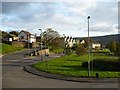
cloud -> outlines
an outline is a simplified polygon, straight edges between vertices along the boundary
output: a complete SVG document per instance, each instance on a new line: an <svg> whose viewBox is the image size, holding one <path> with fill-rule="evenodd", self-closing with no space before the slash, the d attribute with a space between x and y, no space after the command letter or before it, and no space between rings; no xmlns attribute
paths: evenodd
<svg viewBox="0 0 120 90"><path fill-rule="evenodd" d="M7 30L10 26L10 30L12 28L16 29L20 29L24 28L33 31L31 32L36 32L38 31L34 29L43 28L44 30L48 27L54 28L58 30L58 32L62 33L69 32L70 36L71 34L75 36L74 32L72 32L72 30L76 32L79 30L79 31L83 31L87 30L87 21L86 17L89 15L91 16L90 21L91 27L92 32L97 32L101 33L104 32L108 32L110 31L114 33L114 29L115 29L114 25L118 24L118 14L117 7L118 3L114 2L105 2L101 3L95 2L95 0L92 1L87 3L85 2L80 2L76 0L77 2L73 1L69 2L39 2L35 3L29 2L3 2L2 7L3 12L2 13L2 22L4 27L8 27Z"/></svg>
<svg viewBox="0 0 120 90"><path fill-rule="evenodd" d="M18 13L21 12L18 10L24 10L29 3L25 2L18 2L20 3L14 2L3 2L2 5L2 14L8 14L15 13L13 14Z"/></svg>
<svg viewBox="0 0 120 90"><path fill-rule="evenodd" d="M102 23L98 23L94 25L92 25L90 31L97 32L114 32L115 29L116 28L106 23L100 22Z"/></svg>

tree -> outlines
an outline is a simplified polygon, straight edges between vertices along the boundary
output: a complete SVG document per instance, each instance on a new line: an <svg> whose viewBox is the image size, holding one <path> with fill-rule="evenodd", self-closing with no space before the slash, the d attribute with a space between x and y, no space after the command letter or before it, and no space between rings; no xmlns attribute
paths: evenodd
<svg viewBox="0 0 120 90"><path fill-rule="evenodd" d="M51 41L57 37L60 37L60 34L56 31L55 31L51 28L47 28L46 31L43 32L42 35L44 38L47 38L47 40Z"/></svg>
<svg viewBox="0 0 120 90"><path fill-rule="evenodd" d="M12 31L8 33L13 34L17 36L18 36L19 32L16 31Z"/></svg>
<svg viewBox="0 0 120 90"><path fill-rule="evenodd" d="M115 43L114 41L110 43L109 47L110 51L114 53L115 55L116 49L116 41Z"/></svg>
<svg viewBox="0 0 120 90"><path fill-rule="evenodd" d="M85 48L88 48L88 38L84 38L83 40L85 40L85 43L83 44ZM94 42L93 41L90 37L89 45L90 45Z"/></svg>
<svg viewBox="0 0 120 90"><path fill-rule="evenodd" d="M66 50L64 50L66 55L70 55L72 52L70 46L69 48L69 44L65 49Z"/></svg>
<svg viewBox="0 0 120 90"><path fill-rule="evenodd" d="M51 28L47 28L46 31L45 31L42 33L43 39L44 44L46 42L48 44L53 42L54 39L55 41L55 39L60 37L60 34L56 31L55 31Z"/></svg>
<svg viewBox="0 0 120 90"><path fill-rule="evenodd" d="M47 28L46 31L45 31L41 34L42 36L42 41L45 45L49 46L50 50L53 50L62 46L61 43L63 43L62 40L63 42L63 38L61 38L59 33L56 31L55 31L51 28Z"/></svg>
<svg viewBox="0 0 120 90"><path fill-rule="evenodd" d="M8 33L4 31L2 31L2 37L6 36Z"/></svg>
<svg viewBox="0 0 120 90"><path fill-rule="evenodd" d="M76 51L77 56L78 55L82 55L86 53L86 48L84 47L85 46L79 43L77 46Z"/></svg>
<svg viewBox="0 0 120 90"><path fill-rule="evenodd" d="M77 46L77 44L73 44L73 47L72 45L71 50L74 50L72 51L76 50Z"/></svg>
<svg viewBox="0 0 120 90"><path fill-rule="evenodd" d="M120 56L120 42L116 42L116 50L115 54L119 56Z"/></svg>
<svg viewBox="0 0 120 90"><path fill-rule="evenodd" d="M113 53L118 56L120 56L120 42L112 42L108 44L107 43L107 48Z"/></svg>

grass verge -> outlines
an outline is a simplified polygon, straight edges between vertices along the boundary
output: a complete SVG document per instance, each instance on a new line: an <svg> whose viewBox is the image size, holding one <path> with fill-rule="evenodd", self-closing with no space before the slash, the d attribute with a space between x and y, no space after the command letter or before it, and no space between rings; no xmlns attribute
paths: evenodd
<svg viewBox="0 0 120 90"><path fill-rule="evenodd" d="M87 77L88 75L88 69L83 67L82 68L82 63L86 62L88 59L88 55L78 56L74 54L66 56L65 56L58 58L53 59L49 61L40 62L33 65L33 67L37 68L39 70L45 71L51 73L70 76ZM94 67L92 71L91 69L90 75L91 77L95 77L96 73L99 73L99 77L103 78L108 77L112 78L116 78L120 77L120 72L110 71L104 71L94 70ZM104 58L117 60L119 58L117 57L111 56L107 54L107 55L103 53L93 53L95 54L91 54L91 60L99 58L105 59Z"/></svg>
<svg viewBox="0 0 120 90"><path fill-rule="evenodd" d="M0 54L6 54L12 52L19 51L25 48L17 47L13 46L8 44L0 43Z"/></svg>

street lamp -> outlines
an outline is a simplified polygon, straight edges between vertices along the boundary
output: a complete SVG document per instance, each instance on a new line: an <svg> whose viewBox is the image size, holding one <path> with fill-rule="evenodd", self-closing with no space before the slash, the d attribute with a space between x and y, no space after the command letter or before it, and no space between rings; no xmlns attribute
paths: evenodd
<svg viewBox="0 0 120 90"><path fill-rule="evenodd" d="M36 57L36 46L37 42L36 44L37 41L35 41L35 55ZM36 40L36 38L37 34L35 32L35 40Z"/></svg>
<svg viewBox="0 0 120 90"><path fill-rule="evenodd" d="M42 60L42 29L39 29L41 34L41 40L40 44L41 56L41 62Z"/></svg>
<svg viewBox="0 0 120 90"><path fill-rule="evenodd" d="M89 22L90 16L87 17L88 21L88 76L90 76L90 43L89 30Z"/></svg>
<svg viewBox="0 0 120 90"><path fill-rule="evenodd" d="M28 56L30 54L29 47L30 49L30 44L29 46L30 40L30 34L28 34L27 37L28 41L27 39L28 43Z"/></svg>
<svg viewBox="0 0 120 90"><path fill-rule="evenodd" d="M66 55L65 51L66 52L65 50L66 46L65 35L66 34L63 34L64 46L64 52Z"/></svg>

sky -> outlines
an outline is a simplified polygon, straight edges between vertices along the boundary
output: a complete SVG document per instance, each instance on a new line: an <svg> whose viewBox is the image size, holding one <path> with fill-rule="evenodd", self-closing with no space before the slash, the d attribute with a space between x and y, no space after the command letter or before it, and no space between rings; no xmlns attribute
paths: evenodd
<svg viewBox="0 0 120 90"><path fill-rule="evenodd" d="M5 31L9 32L13 30L19 31L24 30L26 30L34 34L40 35L40 33L39 29L43 29L41 30L44 31L48 28L53 28L53 30L58 31L61 35L65 34L66 36L79 37L87 37L88 33L88 23L87 16L90 16L89 22L90 24L90 36L100 36L114 34L118 34L118 0L108 0L72 0L67 1L63 0L59 1L60 0L54 1L40 1L38 2L34 0L35 1L26 1L25 3L25 0L21 2L17 2L14 0L7 0L3 2L2 3L2 7L1 16L2 18L0 20L2 23L2 25L0 25L0 29Z"/></svg>

